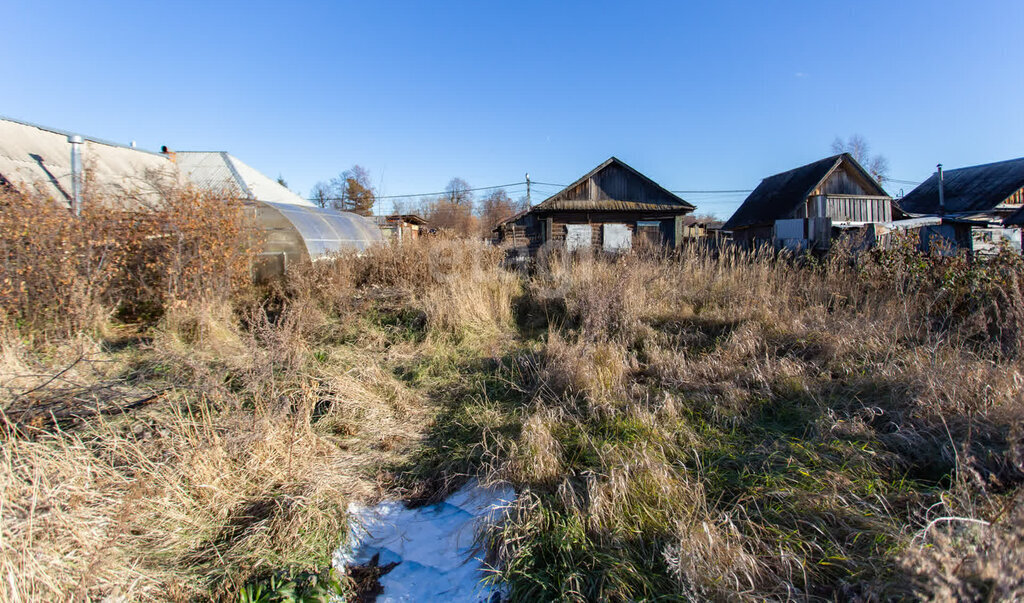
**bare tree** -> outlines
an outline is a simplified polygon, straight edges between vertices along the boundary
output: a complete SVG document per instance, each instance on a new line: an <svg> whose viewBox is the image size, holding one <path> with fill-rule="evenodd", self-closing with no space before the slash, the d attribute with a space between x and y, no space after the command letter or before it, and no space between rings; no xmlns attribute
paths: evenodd
<svg viewBox="0 0 1024 603"><path fill-rule="evenodd" d="M445 194L449 201L454 205L467 205L471 207L473 203L474 196L470 186L466 181L457 177L451 179L445 189Z"/></svg>
<svg viewBox="0 0 1024 603"><path fill-rule="evenodd" d="M418 213L422 213L423 202L418 203L410 198L404 199L393 199L393 213L401 215Z"/></svg>
<svg viewBox="0 0 1024 603"><path fill-rule="evenodd" d="M345 171L329 181L316 183L310 193L311 200L320 207L331 207L343 211L349 211L369 216L376 201L376 191L371 183L369 171L359 165L355 165L350 169Z"/></svg>
<svg viewBox="0 0 1024 603"><path fill-rule="evenodd" d="M320 181L316 183L311 190L310 195L310 200L319 207L326 208L330 206L334 195L334 191L329 183Z"/></svg>
<svg viewBox="0 0 1024 603"><path fill-rule="evenodd" d="M478 211L482 236L487 237L497 223L517 213L525 207L525 198L514 202L504 189L497 189L481 200Z"/></svg>
<svg viewBox="0 0 1024 603"><path fill-rule="evenodd" d="M467 182L460 178L453 178L448 184L444 193L435 199L421 202L423 216L430 222L431 226L463 236L471 236L477 234L478 222L473 213L473 196L471 188Z"/></svg>
<svg viewBox="0 0 1024 603"><path fill-rule="evenodd" d="M889 166L887 158L880 154L872 155L869 143L861 134L854 134L845 141L836 136L832 144L832 150L836 153L848 153L869 172L874 179L880 184L888 178Z"/></svg>

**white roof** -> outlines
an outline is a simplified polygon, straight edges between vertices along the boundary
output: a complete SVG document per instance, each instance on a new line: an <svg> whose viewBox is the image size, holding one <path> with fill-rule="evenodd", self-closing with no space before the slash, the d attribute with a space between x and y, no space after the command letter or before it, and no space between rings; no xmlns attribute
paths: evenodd
<svg viewBox="0 0 1024 603"><path fill-rule="evenodd" d="M0 175L16 188L25 192L37 192L60 202L69 203L72 188L69 133L0 117ZM87 175L86 190L88 195L124 197L128 195L136 197L141 203L159 200L159 187L180 178L173 165L166 156L83 136L82 153L83 165Z"/></svg>
<svg viewBox="0 0 1024 603"><path fill-rule="evenodd" d="M223 191L235 196L263 201L293 205L313 206L315 205L226 152L176 152L175 161L181 171L191 182L200 187Z"/></svg>
<svg viewBox="0 0 1024 603"><path fill-rule="evenodd" d="M86 174L86 192L98 197L121 198L132 196L149 205L161 200L160 190L170 184L179 184L189 181L200 187L214 189L238 197L291 205L315 206L310 202L226 152L180 152L168 154L149 152L83 135L83 163ZM67 139L72 133L0 117L0 176L23 192L37 192L64 203L69 203L71 192L71 144Z"/></svg>

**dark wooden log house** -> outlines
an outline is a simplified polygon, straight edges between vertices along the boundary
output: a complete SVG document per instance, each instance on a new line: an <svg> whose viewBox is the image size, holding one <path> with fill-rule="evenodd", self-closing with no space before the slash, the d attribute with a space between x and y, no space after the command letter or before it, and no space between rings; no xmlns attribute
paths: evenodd
<svg viewBox="0 0 1024 603"><path fill-rule="evenodd" d="M544 246L565 248L571 251L594 249L616 252L628 249L641 239L653 244L678 246L684 240L707 232L689 216L695 207L615 157L611 157L575 182L542 202L499 223L494 229L494 243L510 245L513 256L521 260L534 255Z"/></svg>

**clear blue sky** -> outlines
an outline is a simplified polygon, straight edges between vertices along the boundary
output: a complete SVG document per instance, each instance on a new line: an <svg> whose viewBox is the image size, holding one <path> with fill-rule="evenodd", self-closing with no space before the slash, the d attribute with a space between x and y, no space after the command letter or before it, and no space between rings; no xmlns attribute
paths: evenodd
<svg viewBox="0 0 1024 603"><path fill-rule="evenodd" d="M0 114L152 149L226 150L274 178L281 174L298 193L356 163L368 168L384 195L438 191L455 175L478 187L520 181L527 170L537 182L568 183L613 154L671 189L749 189L766 176L827 156L834 137L860 133L891 162L891 178L921 181L942 161L948 168L1024 156L1024 1L764 2L665 3L585 2L346 3L26 2L8 0L2 10ZM683 195L703 210L727 217L744 195ZM554 191L540 186L533 200Z"/></svg>

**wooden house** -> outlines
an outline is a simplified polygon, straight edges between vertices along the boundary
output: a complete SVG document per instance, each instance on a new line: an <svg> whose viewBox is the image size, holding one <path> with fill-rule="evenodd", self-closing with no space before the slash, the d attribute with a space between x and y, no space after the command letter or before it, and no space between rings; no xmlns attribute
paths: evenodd
<svg viewBox="0 0 1024 603"><path fill-rule="evenodd" d="M689 218L695 207L615 157L611 157L570 185L540 203L497 224L493 230L495 243L509 245L513 256L521 260L534 255L543 247L561 247L571 251L597 249L612 252L627 250L640 240L652 244L674 246L703 230Z"/></svg>
<svg viewBox="0 0 1024 603"><path fill-rule="evenodd" d="M982 255L996 252L1002 244L1021 250L1021 210L1024 206L1024 158L943 171L942 176L942 195L940 203L938 172L898 201L901 210L910 217L939 217L944 222L970 225L970 236L965 240L957 239L956 247Z"/></svg>
<svg viewBox="0 0 1024 603"><path fill-rule="evenodd" d="M892 218L892 199L850 154L842 153L763 179L723 227L738 244L749 246L762 244L799 249L823 249L829 247L834 229L859 228L872 223L890 222Z"/></svg>

